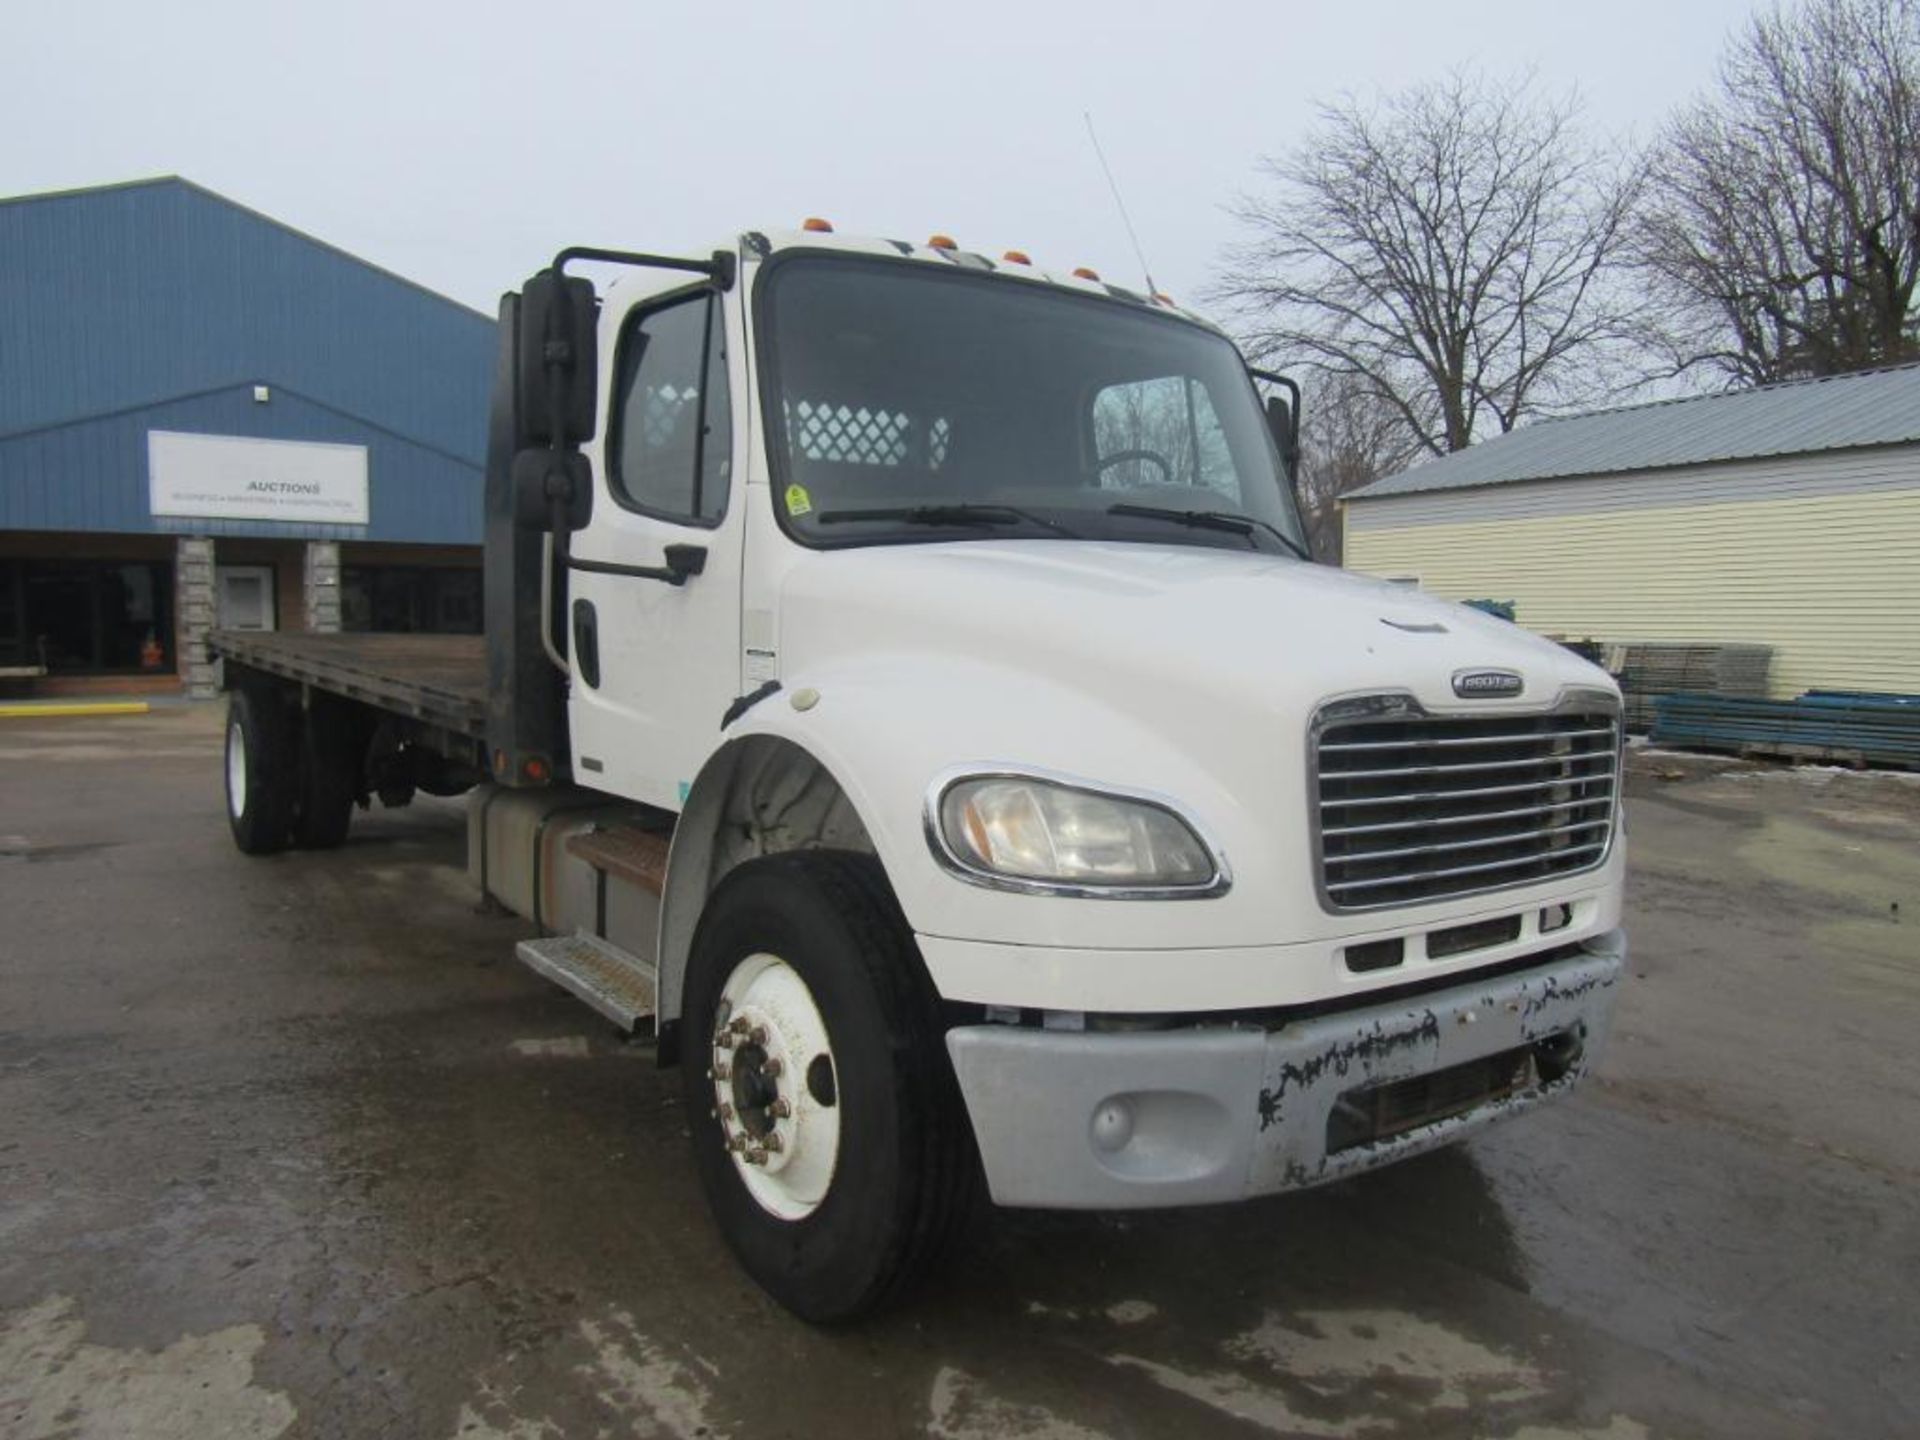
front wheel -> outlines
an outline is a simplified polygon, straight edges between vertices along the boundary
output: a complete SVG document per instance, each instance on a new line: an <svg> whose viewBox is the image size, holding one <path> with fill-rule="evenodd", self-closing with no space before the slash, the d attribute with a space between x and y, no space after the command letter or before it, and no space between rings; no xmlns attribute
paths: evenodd
<svg viewBox="0 0 1920 1440"><path fill-rule="evenodd" d="M690 954L683 1014L685 1091L697 1169L721 1230L747 1272L780 1303L810 1322L841 1322L872 1311L902 1293L951 1240L971 1207L977 1169L965 1116L947 1060L936 1000L904 920L877 863L867 856L818 850L773 856L745 864L728 875L709 901Z"/></svg>

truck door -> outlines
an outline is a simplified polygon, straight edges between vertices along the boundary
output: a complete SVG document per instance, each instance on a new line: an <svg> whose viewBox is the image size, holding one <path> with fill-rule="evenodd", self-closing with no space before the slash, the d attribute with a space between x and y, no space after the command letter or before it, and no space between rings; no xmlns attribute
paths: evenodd
<svg viewBox="0 0 1920 1440"><path fill-rule="evenodd" d="M568 579L569 717L575 777L582 784L676 811L702 763L720 742L720 720L739 690L741 563L744 507L735 491L746 409L733 404L729 370L738 352L739 299L703 285L625 302L611 295L601 322L601 355L610 357L607 399L592 455L597 490L590 524L573 537ZM668 546L703 549L698 573L667 580Z"/></svg>

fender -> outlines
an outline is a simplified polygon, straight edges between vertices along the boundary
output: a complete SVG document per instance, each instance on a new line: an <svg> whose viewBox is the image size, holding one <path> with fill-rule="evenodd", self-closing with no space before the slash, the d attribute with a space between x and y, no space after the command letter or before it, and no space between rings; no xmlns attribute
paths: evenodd
<svg viewBox="0 0 1920 1440"><path fill-rule="evenodd" d="M1098 696L1019 670L966 658L889 653L837 660L787 678L785 689L749 709L694 779L672 841L660 925L660 1014L677 1017L684 969L705 897L733 862L786 846L726 847L716 838L749 759L773 745L812 763L839 790L857 824L858 844L877 855L910 924L919 934L1017 944L1121 948L1257 942L1269 927L1225 896L1209 901L1138 902L1009 893L962 882L935 860L925 830L929 789L942 774L960 768L1033 770L1100 786L1156 792L1174 801L1229 860L1227 851L1251 847L1259 836L1258 818L1207 765L1230 759L1203 745L1188 751ZM1051 736L1044 753L1033 753L1034 736ZM1275 746L1276 770L1287 747Z"/></svg>

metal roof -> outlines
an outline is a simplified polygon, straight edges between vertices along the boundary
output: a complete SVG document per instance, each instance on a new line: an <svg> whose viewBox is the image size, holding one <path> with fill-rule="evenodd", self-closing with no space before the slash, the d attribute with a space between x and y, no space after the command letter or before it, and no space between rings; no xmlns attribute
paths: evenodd
<svg viewBox="0 0 1920 1440"><path fill-rule="evenodd" d="M0 199L0 528L138 533L188 528L150 514L145 433L156 428L364 445L369 451L373 509L367 526L300 526L261 521L193 521L195 533L328 535L369 540L478 543L488 402L496 329L490 318L175 176L87 190ZM270 403L253 402L255 384L268 386Z"/></svg>
<svg viewBox="0 0 1920 1440"><path fill-rule="evenodd" d="M1920 362L1858 373L1789 382L1739 391L1658 402L1538 422L1379 481L1345 498L1369 499L1531 480L1608 474L1879 445L1920 442Z"/></svg>

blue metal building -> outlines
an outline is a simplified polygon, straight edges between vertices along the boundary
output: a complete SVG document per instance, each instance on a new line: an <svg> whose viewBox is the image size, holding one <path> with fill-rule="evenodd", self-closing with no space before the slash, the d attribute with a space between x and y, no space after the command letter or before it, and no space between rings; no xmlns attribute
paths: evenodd
<svg viewBox="0 0 1920 1440"><path fill-rule="evenodd" d="M197 636L214 623L302 628L470 629L478 626L482 478L495 324L487 317L177 177L0 201L0 675L48 677L42 684L65 689L207 684L197 662Z"/></svg>

